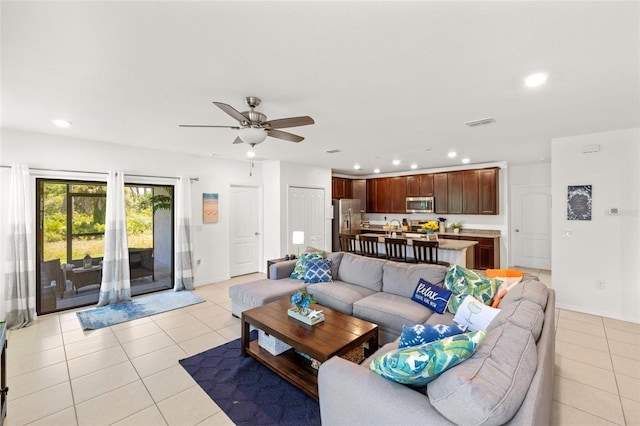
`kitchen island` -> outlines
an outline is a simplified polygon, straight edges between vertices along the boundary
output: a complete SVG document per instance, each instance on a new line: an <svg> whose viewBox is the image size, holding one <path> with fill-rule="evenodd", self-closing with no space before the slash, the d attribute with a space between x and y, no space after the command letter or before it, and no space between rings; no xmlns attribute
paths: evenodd
<svg viewBox="0 0 640 426"><path fill-rule="evenodd" d="M439 242L438 253L438 260L472 269L475 267L474 262L474 246L479 243L475 241L442 239L437 242ZM425 239L425 234L409 233L399 233L395 238L407 239L407 258L413 259L412 240ZM384 243L385 235L381 235L377 233L363 233L356 236L357 240L361 236L374 236L378 238L378 245L379 253L385 254L385 247Z"/></svg>

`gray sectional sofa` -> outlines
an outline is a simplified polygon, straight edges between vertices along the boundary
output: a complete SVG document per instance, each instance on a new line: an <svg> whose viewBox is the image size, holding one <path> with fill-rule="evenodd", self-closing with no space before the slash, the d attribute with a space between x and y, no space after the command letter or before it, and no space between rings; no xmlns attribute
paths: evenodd
<svg viewBox="0 0 640 426"><path fill-rule="evenodd" d="M499 304L501 311L488 328L486 338L473 356L466 361L448 370L424 388L416 389L388 380L369 370L370 360L397 347L403 325L426 324L453 324L453 315L436 313L410 299L420 277L442 287L447 269L440 265L408 264L371 258L341 252L326 254L332 261L332 283L307 284L289 277L296 261L281 262L270 266L270 278L230 287L233 314L239 316L242 311L287 296L304 287L314 295L319 304L378 324L381 347L372 357L359 365L335 356L320 366L318 380L321 415L323 425L403 425L500 424L549 425L552 402L555 334L555 292L530 276L511 289Z"/></svg>

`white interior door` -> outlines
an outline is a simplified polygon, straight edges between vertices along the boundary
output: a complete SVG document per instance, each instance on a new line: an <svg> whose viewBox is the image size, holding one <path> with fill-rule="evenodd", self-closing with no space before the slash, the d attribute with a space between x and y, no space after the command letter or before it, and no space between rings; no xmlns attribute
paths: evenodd
<svg viewBox="0 0 640 426"><path fill-rule="evenodd" d="M516 266L551 270L551 185L537 185L535 186L514 186L511 190L512 215L511 230L512 263Z"/></svg>
<svg viewBox="0 0 640 426"><path fill-rule="evenodd" d="M253 187L238 187L232 186L230 193L230 276L235 276L258 272L259 268L259 249L260 237L259 228L258 189Z"/></svg>
<svg viewBox="0 0 640 426"><path fill-rule="evenodd" d="M324 250L325 248L325 198L324 189L314 188L290 187L288 193L288 222L287 229L288 253L294 253L303 252L306 246L312 246ZM293 231L304 231L304 245L296 246L292 245L292 235Z"/></svg>

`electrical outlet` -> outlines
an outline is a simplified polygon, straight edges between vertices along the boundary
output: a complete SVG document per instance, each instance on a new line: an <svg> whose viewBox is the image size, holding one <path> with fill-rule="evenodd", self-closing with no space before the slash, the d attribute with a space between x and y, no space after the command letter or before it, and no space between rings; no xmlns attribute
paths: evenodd
<svg viewBox="0 0 640 426"><path fill-rule="evenodd" d="M597 280L599 281L596 281L596 288L599 289L605 289L605 281L601 280Z"/></svg>

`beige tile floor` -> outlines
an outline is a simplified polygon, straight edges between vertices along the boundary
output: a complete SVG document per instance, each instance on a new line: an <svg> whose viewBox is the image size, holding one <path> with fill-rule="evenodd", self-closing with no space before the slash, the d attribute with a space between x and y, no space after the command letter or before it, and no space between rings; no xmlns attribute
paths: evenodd
<svg viewBox="0 0 640 426"><path fill-rule="evenodd" d="M28 425L186 425L227 425L233 423L179 365L178 360L237 338L240 333L239 321L230 315L229 286L265 276L254 274L197 288L195 293L206 299L204 303L99 330L82 332L74 311L40 317L31 327L9 332L7 371L9 388L7 426ZM554 425L640 425L640 325L558 309L556 316L556 372L552 419ZM546 283L551 284L550 271L530 270Z"/></svg>

